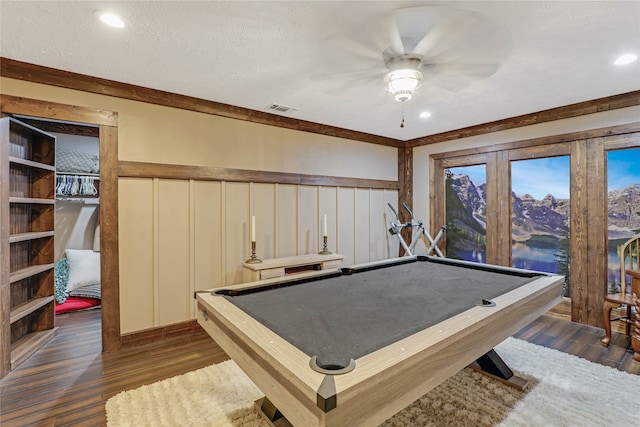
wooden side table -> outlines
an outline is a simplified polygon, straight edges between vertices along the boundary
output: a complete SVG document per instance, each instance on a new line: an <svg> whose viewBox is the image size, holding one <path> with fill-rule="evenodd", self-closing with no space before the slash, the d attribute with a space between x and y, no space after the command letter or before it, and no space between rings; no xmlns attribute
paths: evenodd
<svg viewBox="0 0 640 427"><path fill-rule="evenodd" d="M278 258L264 260L260 263L243 263L243 283L279 277L283 277L290 274L331 269L342 266L344 257L343 255L335 254L322 255L318 254L309 254L290 257Z"/></svg>

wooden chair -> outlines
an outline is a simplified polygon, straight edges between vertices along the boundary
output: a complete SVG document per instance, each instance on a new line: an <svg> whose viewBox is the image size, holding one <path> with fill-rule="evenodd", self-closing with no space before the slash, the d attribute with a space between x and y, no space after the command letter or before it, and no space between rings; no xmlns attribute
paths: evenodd
<svg viewBox="0 0 640 427"><path fill-rule="evenodd" d="M634 327L634 333L632 336L632 347L634 350L634 359L640 362L640 296L636 300L636 309Z"/></svg>
<svg viewBox="0 0 640 427"><path fill-rule="evenodd" d="M632 344L635 351L634 359L640 361L640 321L638 309L638 305L640 305L640 273L640 234L633 237L623 244L619 249L621 280L621 293L605 295L605 301L603 305L603 316L606 336L600 340L604 346L609 346L611 339L611 320L623 320L626 324L625 333L632 336ZM626 315L621 317L611 319L611 312L613 308L617 308L624 305L626 308ZM630 279L630 289L627 289L627 275ZM633 333L631 333L631 327L633 323ZM636 311L635 315L631 312Z"/></svg>

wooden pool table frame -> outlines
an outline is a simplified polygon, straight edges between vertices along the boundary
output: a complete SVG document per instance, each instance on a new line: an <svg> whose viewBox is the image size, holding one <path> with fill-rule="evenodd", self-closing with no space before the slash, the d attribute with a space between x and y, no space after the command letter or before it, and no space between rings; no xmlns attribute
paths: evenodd
<svg viewBox="0 0 640 427"><path fill-rule="evenodd" d="M325 375L311 369L309 363L310 357L251 317L221 296L200 292L196 296L198 302L197 321L294 426L343 426L376 425L389 418L435 387L491 350L498 344L560 302L564 276L544 275L514 290L492 300L497 304L493 307L477 306L356 360L356 367L353 371L339 375ZM303 277L331 274L331 270L318 273L306 273L287 278L272 279L226 287L224 289L244 289L297 280ZM336 407L326 412L320 408L319 389L321 394L336 395Z"/></svg>

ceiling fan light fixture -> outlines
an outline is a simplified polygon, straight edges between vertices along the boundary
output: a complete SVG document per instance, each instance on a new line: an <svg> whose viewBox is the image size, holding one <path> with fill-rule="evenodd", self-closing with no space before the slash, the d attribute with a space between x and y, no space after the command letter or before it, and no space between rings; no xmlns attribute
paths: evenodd
<svg viewBox="0 0 640 427"><path fill-rule="evenodd" d="M412 97L414 92L421 86L424 76L422 72L416 69L397 69L391 71L385 75L384 81L385 83L385 88L394 99L399 102L404 102L409 101Z"/></svg>

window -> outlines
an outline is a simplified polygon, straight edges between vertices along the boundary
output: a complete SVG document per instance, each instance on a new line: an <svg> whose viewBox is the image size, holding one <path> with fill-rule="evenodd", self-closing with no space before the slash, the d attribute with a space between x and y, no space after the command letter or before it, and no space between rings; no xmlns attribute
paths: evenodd
<svg viewBox="0 0 640 427"><path fill-rule="evenodd" d="M568 276L569 270L569 260L570 160L569 156L524 160L511 162L512 190L512 263L514 267L560 274Z"/></svg>
<svg viewBox="0 0 640 427"><path fill-rule="evenodd" d="M446 253L448 257L478 262L486 262L486 165L481 165L450 168L445 171L446 199Z"/></svg>
<svg viewBox="0 0 640 427"><path fill-rule="evenodd" d="M617 248L631 237L640 233L640 148L634 148L607 152L608 196L608 222L607 226L608 244L608 287L610 293L620 292L620 263Z"/></svg>

